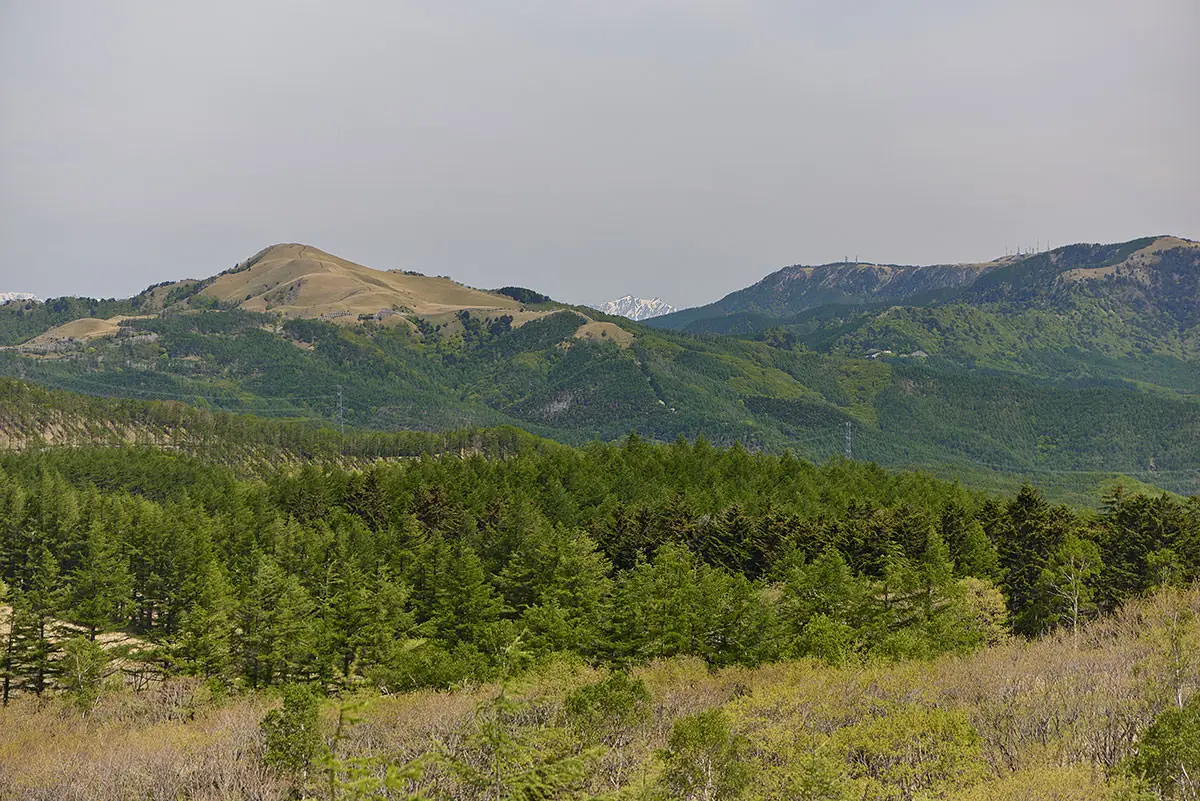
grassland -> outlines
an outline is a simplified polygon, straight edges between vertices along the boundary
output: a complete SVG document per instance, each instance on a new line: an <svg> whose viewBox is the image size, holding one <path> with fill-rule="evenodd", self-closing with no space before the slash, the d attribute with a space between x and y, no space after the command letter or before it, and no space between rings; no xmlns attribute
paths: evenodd
<svg viewBox="0 0 1200 801"><path fill-rule="evenodd" d="M560 658L530 665L504 682L396 694L354 693L326 702L320 711L321 753L304 769L269 767L261 720L280 703L272 694L224 694L196 679L153 680L139 689L111 687L85 716L63 700L21 699L0 710L0 796L15 801L50 799L256 799L274 801L304 791L314 798L469 799L523 798L531 776L541 770L544 798L699 798L868 800L903 799L1086 801L1159 798L1152 784L1139 780L1136 759L1140 740L1157 716L1197 691L1200 595L1167 591L1090 625L1078 640L1063 636L1002 643L970 656L915 662L836 667L809 660L713 671L690 659L659 661L631 671L648 695L625 713L597 717L569 701L585 687L603 686L608 672ZM693 748L679 734L697 720L715 721L709 748ZM734 783L688 782L689 766ZM357 721L336 735L339 709L354 708ZM389 767L404 778L382 788ZM574 770L554 772L571 759Z"/></svg>

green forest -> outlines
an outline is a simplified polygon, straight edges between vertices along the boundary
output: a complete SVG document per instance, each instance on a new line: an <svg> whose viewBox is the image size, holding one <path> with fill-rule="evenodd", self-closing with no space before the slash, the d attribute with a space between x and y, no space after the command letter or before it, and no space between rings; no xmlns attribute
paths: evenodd
<svg viewBox="0 0 1200 801"><path fill-rule="evenodd" d="M5 673L13 687L41 691L49 666L45 625L58 617L86 627L89 638L115 627L162 644L178 669L257 687L299 681L341 687L362 679L402 689L493 678L505 644L520 636L534 655L568 652L603 665L690 654L718 666L809 656L833 660L923 658L985 646L1003 631L1035 636L1065 622L1071 627L1163 584L1191 582L1199 572L1200 503L1114 491L1096 516L1053 505L1028 486L1009 498L983 498L927 477L841 461L819 468L795 459L716 449L703 441L654 447L632 436L621 445L524 449L505 458L428 456L351 471L311 466L263 473L255 482L238 479L229 470L148 449L82 449L3 457L0 568L17 618Z"/></svg>
<svg viewBox="0 0 1200 801"><path fill-rule="evenodd" d="M8 617L2 649L4 735L0 735L0 794L23 799L48 780L18 770L6 756L26 731L48 724L72 743L102 725L118 725L141 738L156 724L193 737L188 720L248 719L253 742L228 770L279 795L343 798L965 798L984 787L1088 787L1093 795L1037 797L1178 797L1180 766L1195 765L1180 738L1200 725L1194 691L1195 597L1183 590L1200 576L1200 500L1113 490L1096 513L1050 503L1032 486L1007 495L986 495L922 474L837 459L824 465L697 440L654 445L637 436L575 448L526 437L476 433L476 450L451 437L400 458L341 466L334 460L231 465L152 447L34 447L0 456L0 572ZM1119 653L1138 704L1135 717L1105 724L1108 751L1076 750L1051 768L1053 735L1034 756L1014 750L1007 766L979 712L985 700L899 688L922 682L920 664L947 676L988 657L1060 648L1077 664ZM385 748L355 740L410 704L458 722ZM826 685L872 698L850 707L779 710ZM1144 632L1103 634L1131 611L1141 610ZM704 685L712 693L665 712L665 700ZM1149 669L1162 679L1151 692L1132 676ZM224 797L189 784L172 797Z"/></svg>

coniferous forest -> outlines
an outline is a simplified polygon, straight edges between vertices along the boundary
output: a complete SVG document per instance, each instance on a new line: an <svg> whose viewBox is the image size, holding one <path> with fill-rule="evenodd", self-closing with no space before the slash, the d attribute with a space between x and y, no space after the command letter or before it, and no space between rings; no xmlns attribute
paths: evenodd
<svg viewBox="0 0 1200 801"><path fill-rule="evenodd" d="M1200 499L1112 490L1095 512L1049 503L1035 487L990 496L918 473L890 473L870 464L836 460L823 465L696 440L654 445L637 437L574 448L521 435L479 432L470 437L411 435L411 455L388 459L220 460L160 446L27 446L0 456L0 630L4 710L0 715L0 796L19 798L874 798L1194 798L1200 711L1196 691L1200 641L1193 584L1200 575ZM59 750L29 747L50 731Z"/></svg>

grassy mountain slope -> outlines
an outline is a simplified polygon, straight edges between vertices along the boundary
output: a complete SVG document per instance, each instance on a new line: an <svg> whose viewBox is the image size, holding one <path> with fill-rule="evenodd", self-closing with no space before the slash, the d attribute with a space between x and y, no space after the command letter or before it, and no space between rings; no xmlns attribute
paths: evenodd
<svg viewBox="0 0 1200 801"><path fill-rule="evenodd" d="M359 265L304 244L281 244L268 247L233 268L204 280L190 279L158 284L129 299L100 301L82 298L60 298L44 303L17 303L0 306L0 345L46 350L46 346L56 342L98 338L115 334L117 324L127 317L212 309L239 309L280 318L321 318L344 324L373 319L388 325L413 325L418 318L433 325L454 324L463 310L484 319L507 317L513 326L544 316L559 305L531 292L532 301L522 303L520 288L509 288L507 293L473 289L444 277L432 277L409 271L379 270Z"/></svg>
<svg viewBox="0 0 1200 801"><path fill-rule="evenodd" d="M431 277L393 270L383 271L361 266L306 245L284 244L270 247L238 267L196 287L198 295L254 312L276 311L286 317L321 317L341 313L374 315L382 310L409 312L427 318L468 309L481 312L518 313L522 305L510 297L469 288L443 277Z"/></svg>

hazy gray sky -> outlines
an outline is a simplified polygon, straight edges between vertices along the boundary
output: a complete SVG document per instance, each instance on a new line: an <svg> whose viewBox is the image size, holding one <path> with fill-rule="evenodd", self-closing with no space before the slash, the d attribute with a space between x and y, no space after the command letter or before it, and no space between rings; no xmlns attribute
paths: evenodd
<svg viewBox="0 0 1200 801"><path fill-rule="evenodd" d="M211 275L277 241L302 241L370 266L412 268L485 287L519 283L574 302L597 301L631 292L686 305L708 302L786 264L859 259L911 263L982 260L1034 242L1113 241L1160 232L1200 238L1200 4L1195 0L763 0L645 0L641 2L337 2L0 0L0 290L124 297L160 280Z"/></svg>

